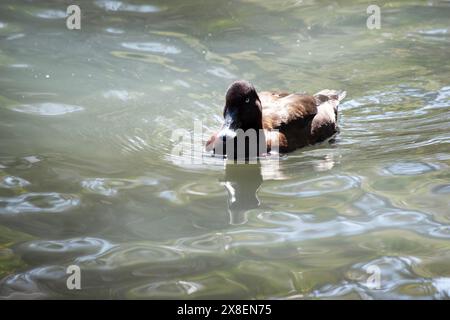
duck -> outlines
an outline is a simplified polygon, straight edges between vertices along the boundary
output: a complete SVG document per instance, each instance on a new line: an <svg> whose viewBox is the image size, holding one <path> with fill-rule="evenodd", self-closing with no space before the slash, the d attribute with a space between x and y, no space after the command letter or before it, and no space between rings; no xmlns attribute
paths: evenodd
<svg viewBox="0 0 450 320"><path fill-rule="evenodd" d="M338 107L340 103L346 96L346 91L324 89L313 95L302 93L291 93L283 91L263 91L258 93L253 84L245 80L236 80L228 87L225 97L225 105L223 109L223 126L207 140L205 147L206 151L225 156L230 156L236 158L242 156L246 158L254 156L258 157L272 153L288 153L298 149L331 139L339 132L338 123ZM239 141L244 141L240 145Z"/></svg>

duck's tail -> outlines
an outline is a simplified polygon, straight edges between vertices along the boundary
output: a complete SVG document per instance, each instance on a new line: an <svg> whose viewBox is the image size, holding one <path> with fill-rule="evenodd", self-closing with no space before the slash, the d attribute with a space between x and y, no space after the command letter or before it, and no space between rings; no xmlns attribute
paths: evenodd
<svg viewBox="0 0 450 320"><path fill-rule="evenodd" d="M313 95L322 102L325 102L329 100L336 100L339 102L343 100L346 96L346 91L342 91L325 89Z"/></svg>
<svg viewBox="0 0 450 320"><path fill-rule="evenodd" d="M314 96L317 100L317 105L320 106L330 105L333 107L336 118L337 118L338 108L339 103L346 97L346 91L342 91L334 90L324 89L314 95Z"/></svg>

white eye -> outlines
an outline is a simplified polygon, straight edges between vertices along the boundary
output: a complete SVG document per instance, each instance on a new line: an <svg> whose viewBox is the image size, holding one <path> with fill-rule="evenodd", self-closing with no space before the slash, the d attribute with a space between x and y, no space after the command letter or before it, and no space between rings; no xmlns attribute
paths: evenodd
<svg viewBox="0 0 450 320"><path fill-rule="evenodd" d="M249 103L250 102L250 98L247 97L245 100L245 103Z"/></svg>

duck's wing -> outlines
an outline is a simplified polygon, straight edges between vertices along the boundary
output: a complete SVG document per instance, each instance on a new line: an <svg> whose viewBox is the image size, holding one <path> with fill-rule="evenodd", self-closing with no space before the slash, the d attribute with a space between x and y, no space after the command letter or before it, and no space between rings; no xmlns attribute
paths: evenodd
<svg viewBox="0 0 450 320"><path fill-rule="evenodd" d="M263 107L269 106L275 103L279 99L290 95L290 93L282 91L265 91L258 93L260 99Z"/></svg>
<svg viewBox="0 0 450 320"><path fill-rule="evenodd" d="M265 128L270 129L275 129L280 127L289 123L295 122L299 125L306 124L310 118L317 114L317 108L318 104L316 98L312 96L303 94L293 94L273 92L260 92L260 98L263 108L263 122Z"/></svg>

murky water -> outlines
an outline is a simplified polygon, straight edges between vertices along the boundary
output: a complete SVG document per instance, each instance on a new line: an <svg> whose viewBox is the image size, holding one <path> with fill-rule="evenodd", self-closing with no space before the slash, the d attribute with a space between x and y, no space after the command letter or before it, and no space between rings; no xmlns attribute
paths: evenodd
<svg viewBox="0 0 450 320"><path fill-rule="evenodd" d="M81 31L66 30L65 20L67 1L0 1L0 298L401 298L450 298L450 122L450 3L446 1L392 1L381 7L381 30L367 29L367 1L169 1L105 0L83 1ZM278 167L268 160L258 165L226 165L219 158L202 165L190 165L171 155L174 129L183 129L192 134L195 121L202 121L205 137L219 125L224 90L235 78L247 78L259 88L314 92L324 88L345 89L349 92L341 108L340 133L335 142L300 150L282 158ZM81 267L81 290L66 289L66 268L72 264ZM379 276L379 286L371 286L374 269Z"/></svg>

